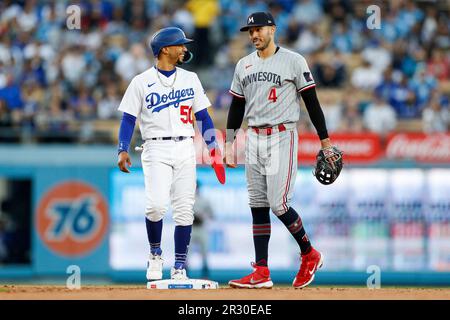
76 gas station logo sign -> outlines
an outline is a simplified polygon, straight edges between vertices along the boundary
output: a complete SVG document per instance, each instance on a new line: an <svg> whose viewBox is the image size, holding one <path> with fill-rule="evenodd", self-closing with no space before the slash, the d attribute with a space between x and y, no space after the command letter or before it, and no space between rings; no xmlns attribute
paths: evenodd
<svg viewBox="0 0 450 320"><path fill-rule="evenodd" d="M102 241L106 235L109 221L107 205L101 193L89 184L78 181L68 181L63 183L58 184L49 190L41 199L38 206L36 217L36 222L38 234L41 240L47 248L57 254L65 256L83 256L94 250Z"/></svg>

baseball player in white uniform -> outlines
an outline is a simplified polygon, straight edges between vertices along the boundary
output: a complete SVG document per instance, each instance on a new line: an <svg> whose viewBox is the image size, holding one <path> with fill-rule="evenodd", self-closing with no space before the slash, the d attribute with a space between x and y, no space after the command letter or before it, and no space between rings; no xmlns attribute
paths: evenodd
<svg viewBox="0 0 450 320"><path fill-rule="evenodd" d="M141 158L145 182L146 205L145 218L150 251L146 275L148 280L162 280L163 263L161 245L163 218L171 201L175 226L175 262L171 270L171 279L187 279L185 265L194 217L193 210L196 186L196 160L193 140L194 132L192 112L194 115L210 152L213 167L220 182L225 183L225 174L219 149L217 147L214 126L207 109L211 104L196 74L176 66L191 60L192 56L185 45L194 41L187 38L181 29L172 27L159 30L152 38L150 44L156 60L155 66L135 76L129 85L118 108L124 113L119 131L118 164L121 171L127 172L131 162L128 150L137 117L144 142Z"/></svg>
<svg viewBox="0 0 450 320"><path fill-rule="evenodd" d="M228 116L225 155L225 161L228 167L236 167L232 146L235 135L231 133L239 129L245 117L248 121L248 126L246 146L246 162L245 166L249 199L253 221L253 235L255 254L254 272L240 279L229 281L230 286L238 288L269 288L273 287L268 266L268 245L271 231L270 210L282 221L297 242L301 253L301 266L293 281L293 287L303 288L313 281L315 272L323 265L323 255L312 247L299 215L290 205L297 172L298 135L296 125L300 115L299 104L300 95L303 99L310 117L317 131L323 150L332 147L327 131L325 119L315 92L315 83L304 57L297 53L275 45L274 38L276 28L273 16L267 12L255 12L248 17L247 25L240 29L247 32L256 50L243 58L237 63L230 92L233 96Z"/></svg>

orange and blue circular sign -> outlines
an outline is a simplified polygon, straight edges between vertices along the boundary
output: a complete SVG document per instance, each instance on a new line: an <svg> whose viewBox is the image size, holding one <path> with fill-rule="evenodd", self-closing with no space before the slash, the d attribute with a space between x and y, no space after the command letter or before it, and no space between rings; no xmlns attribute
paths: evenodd
<svg viewBox="0 0 450 320"><path fill-rule="evenodd" d="M42 242L53 252L63 256L73 257L86 255L91 252L99 246L107 232L109 220L107 204L102 195L97 189L86 183L78 181L67 181L53 186L50 190L46 192L39 202L36 219L37 231Z"/></svg>

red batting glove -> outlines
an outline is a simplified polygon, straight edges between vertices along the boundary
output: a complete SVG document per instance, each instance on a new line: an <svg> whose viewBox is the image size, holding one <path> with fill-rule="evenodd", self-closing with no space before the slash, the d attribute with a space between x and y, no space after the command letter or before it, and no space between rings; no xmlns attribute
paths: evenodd
<svg viewBox="0 0 450 320"><path fill-rule="evenodd" d="M215 172L216 176L218 180L221 184L225 184L226 177L225 176L225 171L224 166L222 162L222 156L220 150L216 148L210 150L211 164L211 165Z"/></svg>

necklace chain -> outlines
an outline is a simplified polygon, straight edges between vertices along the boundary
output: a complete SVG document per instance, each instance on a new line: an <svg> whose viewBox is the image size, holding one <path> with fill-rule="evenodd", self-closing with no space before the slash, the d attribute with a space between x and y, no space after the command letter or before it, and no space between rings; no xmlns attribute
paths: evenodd
<svg viewBox="0 0 450 320"><path fill-rule="evenodd" d="M159 74L160 72L157 67L157 76L161 84L165 87L173 88L176 80L177 78L177 71L175 68L175 75L173 81L171 85L169 85L163 82Z"/></svg>

